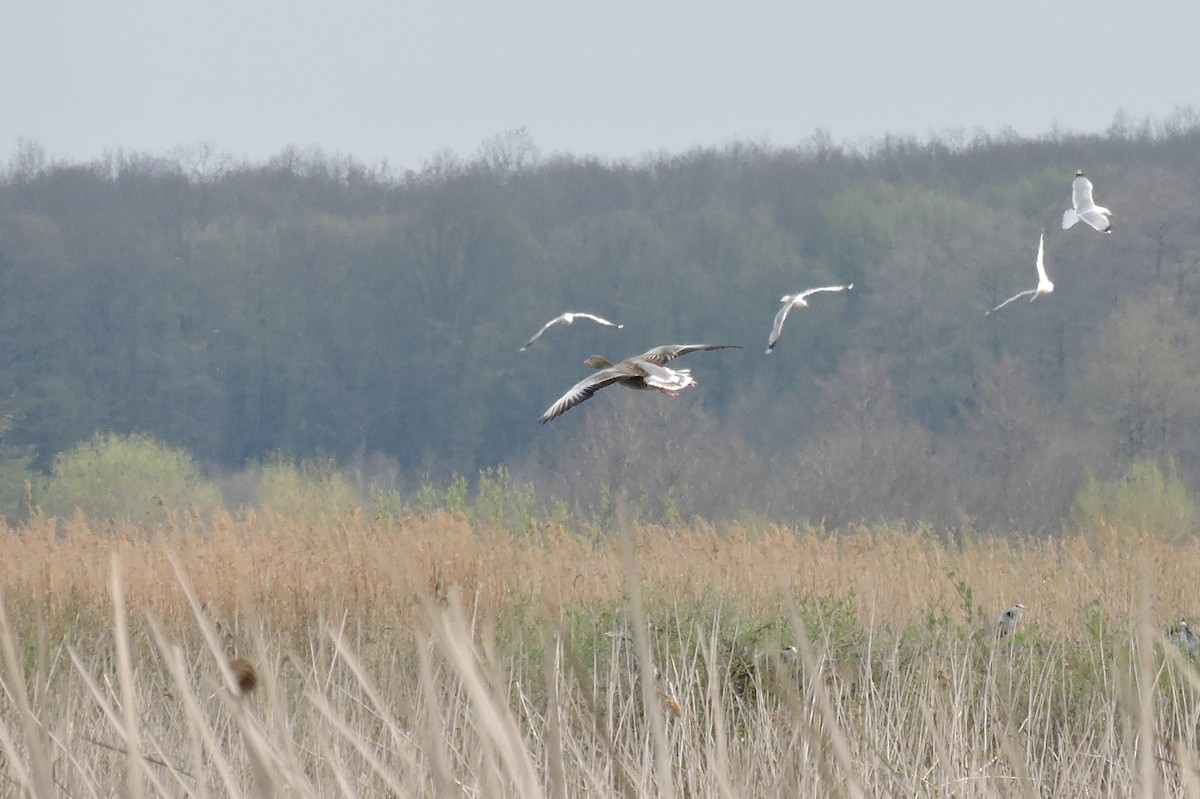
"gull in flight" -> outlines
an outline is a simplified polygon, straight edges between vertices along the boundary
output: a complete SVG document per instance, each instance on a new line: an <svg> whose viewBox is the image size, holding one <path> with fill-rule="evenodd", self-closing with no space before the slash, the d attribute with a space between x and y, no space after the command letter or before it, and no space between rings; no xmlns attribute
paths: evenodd
<svg viewBox="0 0 1200 799"><path fill-rule="evenodd" d="M719 344L697 344L693 345L664 345L614 364L602 356L595 354L583 362L598 371L575 385L559 399L537 420L545 424L588 399L597 391L617 382L632 389L657 390L672 396L676 395L678 391L696 384L688 369L676 370L665 366L670 360L692 352L741 347L737 345Z"/></svg>
<svg viewBox="0 0 1200 799"><path fill-rule="evenodd" d="M1072 208L1066 210L1063 215L1062 226L1064 230L1073 227L1080 219L1098 231L1111 233L1110 220L1114 215L1109 209L1095 204L1093 200L1093 185L1080 169L1076 174L1072 186Z"/></svg>
<svg viewBox="0 0 1200 799"><path fill-rule="evenodd" d="M1024 296L1032 295L1030 299L1031 302L1039 297L1053 292L1054 286L1047 276L1044 265L1044 229L1040 237L1036 265L1038 276L1038 284L1036 288L1023 291L1006 300L986 313L989 314L996 311L1015 300Z"/></svg>
<svg viewBox="0 0 1200 799"><path fill-rule="evenodd" d="M524 351L546 332L550 327L559 324L570 325L578 318L588 319L605 326L615 327L619 329L623 328L623 324L616 324L593 314L580 312L565 312L546 323L525 345L520 348L520 351Z"/></svg>
<svg viewBox="0 0 1200 799"><path fill-rule="evenodd" d="M781 300L783 306L778 312L775 317L772 331L770 335L766 352L770 354L777 342L781 334L784 322L791 309L798 307L808 307L807 297L813 294L821 292L837 292L852 289L854 283L844 285L812 288L802 292L783 296Z"/></svg>

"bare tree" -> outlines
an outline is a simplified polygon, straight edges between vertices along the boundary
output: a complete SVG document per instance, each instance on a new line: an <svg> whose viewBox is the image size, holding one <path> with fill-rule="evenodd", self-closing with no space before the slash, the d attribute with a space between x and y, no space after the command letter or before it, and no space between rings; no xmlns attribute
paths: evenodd
<svg viewBox="0 0 1200 799"><path fill-rule="evenodd" d="M671 399L653 393L613 390L602 393L579 412L583 423L550 432L550 469L534 479L541 489L600 519L612 514L616 497L624 494L643 518L655 520L701 516L710 519L730 518L753 503L761 472L755 458L729 433L722 430L695 397Z"/></svg>
<svg viewBox="0 0 1200 799"><path fill-rule="evenodd" d="M1069 424L1058 406L1042 400L1022 361L1007 355L983 376L969 406L963 409L963 433L953 457L954 465L948 472L953 489L966 514L990 527L1000 526L1027 532L1050 533L1058 531L1060 521L1084 476L1082 464L1090 462L1084 455L1090 442L1078 425Z"/></svg>
<svg viewBox="0 0 1200 799"><path fill-rule="evenodd" d="M1162 290L1149 297L1130 299L1114 315L1088 361L1079 389L1078 402L1091 412L1096 423L1107 431L1118 473L1136 459L1176 457L1195 473L1200 464L1200 436L1196 435L1200 418L1200 324L1183 313L1173 295Z"/></svg>
<svg viewBox="0 0 1200 799"><path fill-rule="evenodd" d="M901 419L892 397L891 381L881 363L858 350L846 356L835 376L824 384L816 415L820 421L812 438L800 444L795 454L778 458L774 466L776 494L791 501L785 504L796 516L823 521L832 527L859 521L921 517L929 508L934 487L933 466L929 434L917 424Z"/></svg>

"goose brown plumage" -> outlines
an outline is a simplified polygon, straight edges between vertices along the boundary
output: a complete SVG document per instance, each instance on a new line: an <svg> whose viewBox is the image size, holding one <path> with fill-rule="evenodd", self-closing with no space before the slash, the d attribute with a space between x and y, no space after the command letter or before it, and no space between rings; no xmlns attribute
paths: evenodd
<svg viewBox="0 0 1200 799"><path fill-rule="evenodd" d="M600 355L594 355L583 362L598 371L576 384L554 403L539 419L540 423L545 424L588 399L598 390L614 383L641 390L658 390L673 396L680 390L695 384L689 369L670 369L665 365L673 359L692 352L741 347L739 345L717 344L697 344L693 345L663 345L636 356L629 357L615 364Z"/></svg>

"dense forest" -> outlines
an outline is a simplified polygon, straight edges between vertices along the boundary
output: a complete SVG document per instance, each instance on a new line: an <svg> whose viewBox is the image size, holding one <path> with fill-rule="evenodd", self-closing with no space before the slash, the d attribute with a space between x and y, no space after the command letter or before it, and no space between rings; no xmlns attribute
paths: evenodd
<svg viewBox="0 0 1200 799"><path fill-rule="evenodd" d="M1103 135L888 137L856 149L819 135L795 148L744 144L614 162L561 155L543 158L523 130L496 136L469 160L447 153L404 175L317 152L286 151L264 164L239 163L203 145L166 156L118 152L92 163L62 163L24 142L0 173L0 454L6 478L49 470L56 455L97 432L140 432L188 451L215 475L272 457L326 457L403 486L502 466L547 502L596 511L623 491L650 513L822 521L831 526L882 518L945 526L972 524L1036 533L1055 533L1089 481L1115 481L1147 462L1191 492L1200 491L1200 120L1183 112L1171 122L1131 125L1119 119ZM545 427L535 420L588 370L581 360L597 351L615 360L667 342L743 345L679 360L699 382L676 398L610 388ZM1077 168L1094 181L1097 202L1115 211L1112 234L1059 225ZM775 352L763 353L781 295L815 286L853 282L852 292L822 295L791 314ZM1041 230L1054 294L984 315L989 308L1036 283L1034 260ZM547 320L565 310L594 312L625 325L619 330L583 323L552 329L524 353L517 350Z"/></svg>

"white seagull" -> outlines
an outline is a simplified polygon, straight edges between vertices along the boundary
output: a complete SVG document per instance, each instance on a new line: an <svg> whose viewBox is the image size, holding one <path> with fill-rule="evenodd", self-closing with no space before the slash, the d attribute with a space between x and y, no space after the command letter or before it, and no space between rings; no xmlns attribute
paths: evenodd
<svg viewBox="0 0 1200 799"><path fill-rule="evenodd" d="M1093 200L1093 185L1080 169L1076 174L1072 186L1072 208L1066 210L1063 215L1062 226L1064 230L1073 227L1080 219L1098 231L1111 233L1110 218L1115 215L1107 208L1095 204Z"/></svg>
<svg viewBox="0 0 1200 799"><path fill-rule="evenodd" d="M781 334L784 322L790 310L797 307L808 307L807 297L815 293L824 292L837 292L852 289L854 284L813 288L796 294L786 295L781 298L783 306L778 312L775 317L772 331L770 335L766 352L770 354L777 342Z"/></svg>
<svg viewBox="0 0 1200 799"><path fill-rule="evenodd" d="M996 311L1015 300L1024 296L1031 295L1031 302L1039 297L1053 292L1054 286L1047 276L1044 265L1044 229L1040 237L1036 265L1038 276L1038 284L1036 288L1021 292L1006 300L986 313L989 314Z"/></svg>
<svg viewBox="0 0 1200 799"><path fill-rule="evenodd" d="M590 313L576 312L564 312L564 313L552 319L543 326L519 351L524 351L546 332L547 329L557 324L570 325L578 318L588 319L605 326L615 327L619 329L623 328L623 324L617 324Z"/></svg>

